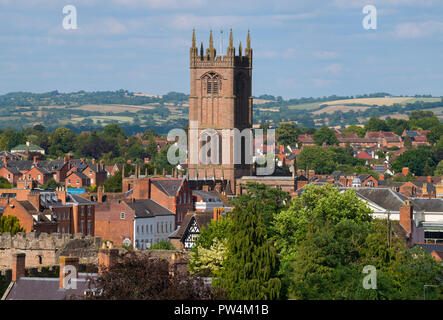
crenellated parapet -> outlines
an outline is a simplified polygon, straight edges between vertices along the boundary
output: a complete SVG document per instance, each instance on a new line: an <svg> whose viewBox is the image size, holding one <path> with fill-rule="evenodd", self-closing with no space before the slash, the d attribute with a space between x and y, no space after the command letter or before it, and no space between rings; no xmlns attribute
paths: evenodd
<svg viewBox="0 0 443 320"><path fill-rule="evenodd" d="M199 51L196 45L195 29L193 31L192 42L192 46L190 49L190 68L205 68L209 67L216 68L231 68L235 66L245 68L252 68L252 49L250 45L250 34L248 30L247 45L243 56L241 42L237 51L233 44L232 28L230 34L229 44L226 55L218 55L214 46L212 33L212 29L210 32L209 47L205 50L202 42ZM236 50L238 53L236 56Z"/></svg>

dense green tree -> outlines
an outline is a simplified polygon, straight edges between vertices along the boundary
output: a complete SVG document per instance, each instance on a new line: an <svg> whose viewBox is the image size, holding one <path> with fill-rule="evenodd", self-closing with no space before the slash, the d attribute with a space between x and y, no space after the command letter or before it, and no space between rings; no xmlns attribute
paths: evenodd
<svg viewBox="0 0 443 320"><path fill-rule="evenodd" d="M308 146L303 148L297 160L297 168L305 170L315 170L316 173L323 174L328 174L333 172L336 168L336 164L334 161L333 154L329 151L319 146Z"/></svg>
<svg viewBox="0 0 443 320"><path fill-rule="evenodd" d="M61 186L61 184L56 182L53 178L50 178L46 183L40 187L45 190L55 190L56 188Z"/></svg>
<svg viewBox="0 0 443 320"><path fill-rule="evenodd" d="M122 173L120 172L118 172L111 177L106 180L103 184L104 188L105 188L105 192L122 192Z"/></svg>
<svg viewBox="0 0 443 320"><path fill-rule="evenodd" d="M389 131L389 128L385 121L377 118L372 117L365 125L365 129L368 131L374 131L372 132L381 131Z"/></svg>
<svg viewBox="0 0 443 320"><path fill-rule="evenodd" d="M238 196L232 200L232 205L235 207L244 207L249 203L254 202L257 208L262 214L268 237L272 236L272 221L274 220L274 216L287 207L291 198L289 193L274 187L270 187L263 184L253 183L248 182L244 187L246 192Z"/></svg>
<svg viewBox="0 0 443 320"><path fill-rule="evenodd" d="M0 177L0 188L3 189L8 189L12 188L12 186L10 182L5 178L4 177Z"/></svg>
<svg viewBox="0 0 443 320"><path fill-rule="evenodd" d="M286 123L282 122L276 130L276 135L277 143L281 145L288 146L288 145L293 146L297 143L297 139L298 135L300 132L295 126L293 123Z"/></svg>
<svg viewBox="0 0 443 320"><path fill-rule="evenodd" d="M392 169L396 172L400 172L403 167L408 167L412 173L418 176L423 176L426 164L429 168L429 170L433 170L437 163L437 159L433 151L428 147L421 147L421 146L415 149L409 150L402 154L394 161L392 165Z"/></svg>
<svg viewBox="0 0 443 320"><path fill-rule="evenodd" d="M247 205L242 207L236 206L231 215L231 221L227 235L227 248L228 252L220 272L218 278L213 280L215 288L220 288L226 292L228 299L241 300L270 300L280 298L281 288L281 281L276 275L278 268L278 262L276 249L268 239L266 233L266 228L263 220L263 216L257 208L255 201L251 201Z"/></svg>
<svg viewBox="0 0 443 320"><path fill-rule="evenodd" d="M436 167L435 172L434 170L434 175L439 176L443 176L443 160L441 161L440 161Z"/></svg>
<svg viewBox="0 0 443 320"><path fill-rule="evenodd" d="M432 127L428 133L426 134L428 142L429 142L432 144L434 144L438 142L443 136L443 124L439 124L439 125Z"/></svg>
<svg viewBox="0 0 443 320"><path fill-rule="evenodd" d="M338 145L339 143L338 139L335 134L335 131L327 127L322 127L314 133L313 138L315 142L318 145L323 145L321 144L325 143L328 145Z"/></svg>
<svg viewBox="0 0 443 320"><path fill-rule="evenodd" d="M50 154L56 155L60 155L65 154L74 150L74 142L76 137L74 133L70 129L61 127L52 132L49 136L49 146L48 150Z"/></svg>
<svg viewBox="0 0 443 320"><path fill-rule="evenodd" d="M19 232L26 232L26 230L20 226L20 222L18 218L17 217L12 215L7 215L9 216L1 216L0 219L0 233L10 232L13 235Z"/></svg>
<svg viewBox="0 0 443 320"><path fill-rule="evenodd" d="M360 126L356 125L349 125L344 131L345 134L349 134L354 133L356 134L361 138L365 136L366 130Z"/></svg>
<svg viewBox="0 0 443 320"><path fill-rule="evenodd" d="M366 204L358 199L353 189L341 193L331 186L317 186L311 185L306 187L301 197L295 199L287 210L283 210L276 217L275 225L276 231L275 241L279 244L281 267L280 272L290 298L303 299L422 299L423 284L439 285L437 279L443 277L443 268L428 254L420 248L409 249L403 238L396 236L393 227L394 222L387 220L372 219L370 215L371 211ZM366 265L373 265L377 271L377 290L365 290L362 285L363 276L362 271ZM427 297L429 299L441 299L443 292L441 287Z"/></svg>
<svg viewBox="0 0 443 320"><path fill-rule="evenodd" d="M211 221L207 226L202 228L198 237L195 242L195 244L191 250L188 268L191 273L201 276L207 276L216 277L223 265L227 251L227 236L230 220L228 216L226 217L221 217L216 221Z"/></svg>
<svg viewBox="0 0 443 320"><path fill-rule="evenodd" d="M404 147L405 147L409 149L413 148L412 147L412 141L411 137L407 135L404 139Z"/></svg>
<svg viewBox="0 0 443 320"><path fill-rule="evenodd" d="M114 138L120 137L125 138L125 134L122 128L120 127L116 124L109 124L105 126L103 130L103 134L106 136Z"/></svg>

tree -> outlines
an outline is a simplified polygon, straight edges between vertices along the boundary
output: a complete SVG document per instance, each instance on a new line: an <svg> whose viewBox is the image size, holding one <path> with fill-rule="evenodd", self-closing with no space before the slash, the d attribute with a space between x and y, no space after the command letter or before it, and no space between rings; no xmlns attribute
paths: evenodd
<svg viewBox="0 0 443 320"><path fill-rule="evenodd" d="M120 137L125 138L125 134L122 128L120 127L116 124L109 124L104 127L103 132L104 136L115 138Z"/></svg>
<svg viewBox="0 0 443 320"><path fill-rule="evenodd" d="M248 203L254 202L258 211L261 213L266 228L267 236L271 237L273 232L272 225L275 215L279 213L281 210L286 209L291 199L290 194L275 187L270 187L263 184L253 183L248 182L245 186L245 190L246 192L238 196L232 200L232 205L235 207L246 207Z"/></svg>
<svg viewBox="0 0 443 320"><path fill-rule="evenodd" d="M70 129L61 127L52 132L49 136L49 146L48 150L50 154L57 155L61 155L70 152L74 150L74 142L76 137L74 131L73 133Z"/></svg>
<svg viewBox="0 0 443 320"><path fill-rule="evenodd" d="M300 132L299 131L294 125L293 123L286 123L282 122L276 130L276 137L278 144L286 146L290 145L291 146L295 145L297 142L297 137Z"/></svg>
<svg viewBox="0 0 443 320"><path fill-rule="evenodd" d="M308 146L303 148L297 159L297 165L299 169L308 170L315 170L316 173L323 174L330 174L336 169L336 165L333 159L332 153L326 149L319 146Z"/></svg>
<svg viewBox="0 0 443 320"><path fill-rule="evenodd" d="M10 182L5 178L4 177L0 177L0 188L3 189L8 189L12 188L12 186Z"/></svg>
<svg viewBox="0 0 443 320"><path fill-rule="evenodd" d="M433 151L428 147L423 147L421 146L416 149L409 150L405 152L395 159L392 165L392 169L396 172L400 172L403 167L408 167L412 173L418 176L423 176L426 165L428 166L427 171L428 172L432 171L435 167L437 163L437 159Z"/></svg>
<svg viewBox="0 0 443 320"><path fill-rule="evenodd" d="M365 125L365 127L366 131L370 131L374 132L379 131L389 131L389 128L385 121L374 117L372 117Z"/></svg>
<svg viewBox="0 0 443 320"><path fill-rule="evenodd" d="M58 187L62 185L58 183L52 178L51 178L45 183L47 184L42 185L42 187L41 188L45 190L54 190Z"/></svg>
<svg viewBox="0 0 443 320"><path fill-rule="evenodd" d="M149 249L152 250L175 250L174 246L172 245L170 241L162 240L152 245Z"/></svg>
<svg viewBox="0 0 443 320"><path fill-rule="evenodd" d="M327 127L322 127L314 133L313 138L317 145L323 145L321 144L325 143L328 145L338 145L339 143L338 139L335 134L334 130L330 129Z"/></svg>
<svg viewBox="0 0 443 320"><path fill-rule="evenodd" d="M438 142L443 135L443 124L439 124L439 125L432 127L428 133L426 134L428 142L429 142L432 144L434 144Z"/></svg>
<svg viewBox="0 0 443 320"><path fill-rule="evenodd" d="M434 170L434 175L439 176L443 176L443 160L441 161L440 161L436 167L435 172Z"/></svg>
<svg viewBox="0 0 443 320"><path fill-rule="evenodd" d="M371 211L367 205L358 199L354 190L349 190L342 193L330 185L320 186L306 186L302 196L294 200L288 210L283 210L276 218L275 223L276 233L275 240L280 251L281 273L290 298L303 299L421 299L424 284L438 285L437 278L443 277L443 270L434 259L420 248L409 249L402 237L396 236L393 227L397 222L371 218ZM377 269L377 290L365 290L362 286L362 269L369 264ZM443 292L438 290L427 298L440 299Z"/></svg>
<svg viewBox="0 0 443 320"><path fill-rule="evenodd" d="M407 135L404 139L404 145L407 149L411 149L412 147L412 141L411 137Z"/></svg>
<svg viewBox="0 0 443 320"><path fill-rule="evenodd" d="M228 252L220 272L218 278L213 280L214 286L223 290L227 295L228 299L246 300L278 299L280 296L281 282L276 275L278 268L277 252L271 242L267 239L265 226L263 220L263 216L257 208L255 201L250 201L247 205L242 207L236 206L231 215L231 222L227 234L227 248Z"/></svg>
<svg viewBox="0 0 443 320"><path fill-rule="evenodd" d="M189 271L194 274L197 274L201 276L215 276L222 266L226 256L227 250L227 233L230 221L229 216L221 217L215 221L211 221L207 226L203 226L198 237L195 242L195 244L191 250L190 259L188 266Z"/></svg>
<svg viewBox="0 0 443 320"><path fill-rule="evenodd" d="M364 137L366 132L365 129L360 126L355 125L351 125L345 129L344 132L345 134L349 134L354 133L358 135L358 137L362 138Z"/></svg>
<svg viewBox="0 0 443 320"><path fill-rule="evenodd" d="M106 192L122 192L122 173L119 171L111 177L106 180L103 184L104 187Z"/></svg>
<svg viewBox="0 0 443 320"><path fill-rule="evenodd" d="M18 218L16 216L8 215L9 216L4 216L0 217L0 233L8 232L12 234L13 235L19 232L26 232L26 230L20 226L20 222Z"/></svg>
<svg viewBox="0 0 443 320"><path fill-rule="evenodd" d="M215 293L200 279L180 273L171 274L169 271L169 264L167 260L152 257L149 250L142 254L138 254L133 251L128 251L122 256L118 262L111 266L100 275L94 282L99 291L102 290L102 295L93 296L94 299L115 300L203 300L212 299L216 297Z"/></svg>

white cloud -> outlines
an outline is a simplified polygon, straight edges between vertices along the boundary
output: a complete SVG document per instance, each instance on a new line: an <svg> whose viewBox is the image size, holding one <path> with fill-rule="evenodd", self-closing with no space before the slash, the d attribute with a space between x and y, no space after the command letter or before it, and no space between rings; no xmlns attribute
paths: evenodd
<svg viewBox="0 0 443 320"><path fill-rule="evenodd" d="M324 70L327 74L328 73L335 75L336 75L340 74L343 69L343 66L340 64L331 64L324 68Z"/></svg>
<svg viewBox="0 0 443 320"><path fill-rule="evenodd" d="M314 56L319 59L325 60L329 60L338 58L340 55L339 53L331 51L316 51L315 53L314 51Z"/></svg>
<svg viewBox="0 0 443 320"><path fill-rule="evenodd" d="M404 23L398 24L392 34L393 35L398 38L411 39L422 38L432 36L436 34L443 34L443 23L435 21L426 21L428 22L410 23Z"/></svg>
<svg viewBox="0 0 443 320"><path fill-rule="evenodd" d="M423 6L427 7L439 2L436 0L372 0L368 2L368 0L333 0L333 4L341 8L358 8L358 7L362 8L369 4L377 6L381 6L385 7L390 6L419 6L423 7Z"/></svg>

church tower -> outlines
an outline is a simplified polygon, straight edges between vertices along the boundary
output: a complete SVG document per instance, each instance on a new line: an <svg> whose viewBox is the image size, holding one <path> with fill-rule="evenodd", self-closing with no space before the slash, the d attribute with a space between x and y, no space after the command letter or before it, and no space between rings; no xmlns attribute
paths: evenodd
<svg viewBox="0 0 443 320"><path fill-rule="evenodd" d="M243 54L241 41L237 52L235 47L231 28L226 55L217 55L211 30L209 38L209 47L204 52L203 42L198 49L194 30L192 37L192 46L190 50L190 75L189 122L198 125L199 136L204 129L213 129L218 133L220 138L219 163L203 164L197 156L198 163L188 163L189 180L209 180L218 181L223 184L223 188L235 192L235 178L252 175L251 164L247 164L245 158L245 140L241 140L242 146L241 163L234 164L234 140L231 136L229 150L222 150L222 130L235 128L241 131L245 129L252 129L252 108L253 104L252 91L252 50L249 30L247 36L246 47ZM189 148L188 155L191 159L196 150ZM228 157L224 153L229 153L230 161L222 161L223 157ZM206 143L199 141L199 150Z"/></svg>

